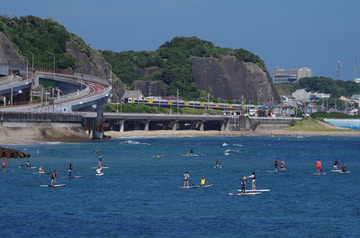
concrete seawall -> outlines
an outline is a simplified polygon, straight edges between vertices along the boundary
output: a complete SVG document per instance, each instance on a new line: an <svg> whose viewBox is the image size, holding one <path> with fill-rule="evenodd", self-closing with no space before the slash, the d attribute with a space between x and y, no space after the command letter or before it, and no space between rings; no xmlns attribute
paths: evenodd
<svg viewBox="0 0 360 238"><path fill-rule="evenodd" d="M73 114L53 114L31 113L8 113L0 113L0 143L8 144L12 144L42 142L54 142L61 141L68 142L89 141L91 139L82 126L82 116Z"/></svg>

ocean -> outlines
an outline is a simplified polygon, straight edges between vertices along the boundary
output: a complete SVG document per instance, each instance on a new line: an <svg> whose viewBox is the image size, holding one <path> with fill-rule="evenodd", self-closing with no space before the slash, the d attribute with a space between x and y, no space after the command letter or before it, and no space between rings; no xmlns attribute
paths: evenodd
<svg viewBox="0 0 360 238"><path fill-rule="evenodd" d="M28 159L10 159L5 172L0 173L1 188L0 199L0 223L1 237L188 237L360 237L360 185L360 165L359 161L360 147L360 137L308 137L242 136L238 137L127 138L121 138L80 143L50 143L19 145L5 145L11 148L27 151L32 156ZM240 196L231 196L227 193L239 193L241 179L252 174L255 171L257 188L270 190L256 195ZM190 172L190 184L198 185L202 175L214 186L203 188L183 189L183 172ZM66 183L65 187L40 187L50 183L50 174L36 174L38 166L43 166L46 171L58 170L57 184ZM334 160L340 160L340 164L345 164L350 173L339 173L331 172ZM274 162L276 158L285 161L288 170L274 173ZM104 176L94 176L99 155L103 155ZM322 175L315 175L315 163L319 158L322 162ZM68 178L67 169L69 162L73 165L73 174L82 178ZM206 156L179 156L191 150ZM36 169L21 168L29 160ZM222 168L214 168L216 160L221 163ZM247 189L251 188L250 180L247 185ZM166 157L156 157L162 153Z"/></svg>

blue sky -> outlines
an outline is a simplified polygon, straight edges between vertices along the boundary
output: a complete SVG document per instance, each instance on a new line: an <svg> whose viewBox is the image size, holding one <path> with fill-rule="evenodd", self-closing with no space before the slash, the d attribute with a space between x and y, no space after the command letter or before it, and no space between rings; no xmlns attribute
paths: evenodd
<svg viewBox="0 0 360 238"><path fill-rule="evenodd" d="M45 0L2 0L0 15L11 15L17 17L31 15L43 18L53 18L66 27L68 31L79 36L94 49L110 50L118 52L129 50L140 51L154 51L162 44L178 36L193 36L212 42L218 47L241 48L253 52L263 59L270 73L278 68L305 67L312 68L314 76L323 76L337 79L338 59L342 62L341 80L354 80L354 71L355 55L360 53L360 0L304 0L300 1L290 0L224 0L220 1L212 0L66 0L59 1Z"/></svg>

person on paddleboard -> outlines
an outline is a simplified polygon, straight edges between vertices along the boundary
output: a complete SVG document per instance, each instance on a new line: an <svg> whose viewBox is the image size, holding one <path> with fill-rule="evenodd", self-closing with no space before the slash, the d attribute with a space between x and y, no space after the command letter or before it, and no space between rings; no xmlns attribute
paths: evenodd
<svg viewBox="0 0 360 238"><path fill-rule="evenodd" d="M96 174L101 174L102 167L98 167L96 170Z"/></svg>
<svg viewBox="0 0 360 238"><path fill-rule="evenodd" d="M205 177L203 175L202 178L200 180L200 186L204 186L208 184L208 183Z"/></svg>
<svg viewBox="0 0 360 238"><path fill-rule="evenodd" d="M333 165L334 165L334 170L338 170L339 160L336 160Z"/></svg>
<svg viewBox="0 0 360 238"><path fill-rule="evenodd" d="M6 157L4 157L2 162L3 172L6 172L6 165L8 162Z"/></svg>
<svg viewBox="0 0 360 238"><path fill-rule="evenodd" d="M241 192L243 193L247 192L246 191L247 177L244 176L240 184L241 186Z"/></svg>
<svg viewBox="0 0 360 238"><path fill-rule="evenodd" d="M190 176L188 172L185 172L184 175L184 187L188 187L189 185L189 180Z"/></svg>
<svg viewBox="0 0 360 238"><path fill-rule="evenodd" d="M72 170L73 168L72 163L69 163L68 170L68 176L71 177Z"/></svg>
<svg viewBox="0 0 360 238"><path fill-rule="evenodd" d="M316 173L319 173L317 174L321 173L322 164L320 159L318 159L316 163Z"/></svg>
<svg viewBox="0 0 360 238"><path fill-rule="evenodd" d="M256 176L254 171L250 176L247 177L252 179L252 190L256 190Z"/></svg>
<svg viewBox="0 0 360 238"><path fill-rule="evenodd" d="M345 165L343 163L342 166L342 172L346 172L346 170L347 170Z"/></svg>
<svg viewBox="0 0 360 238"><path fill-rule="evenodd" d="M45 173L44 168L41 166L40 165L38 172L41 174Z"/></svg>
<svg viewBox="0 0 360 238"><path fill-rule="evenodd" d="M26 168L31 168L31 165L29 161L27 161L25 165L26 165Z"/></svg>
<svg viewBox="0 0 360 238"><path fill-rule="evenodd" d="M102 167L102 161L103 155L100 155L98 158L98 167Z"/></svg>
<svg viewBox="0 0 360 238"><path fill-rule="evenodd" d="M56 182L56 177L58 173L57 169L56 171L55 169L54 171L51 175L51 183L53 186Z"/></svg>
<svg viewBox="0 0 360 238"><path fill-rule="evenodd" d="M274 172L278 172L279 158L276 158L274 166Z"/></svg>

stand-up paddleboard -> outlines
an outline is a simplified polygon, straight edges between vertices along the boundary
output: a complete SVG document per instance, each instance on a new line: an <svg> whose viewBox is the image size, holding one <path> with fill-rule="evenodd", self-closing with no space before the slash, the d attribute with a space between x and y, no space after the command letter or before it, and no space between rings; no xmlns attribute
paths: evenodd
<svg viewBox="0 0 360 238"><path fill-rule="evenodd" d="M314 173L314 175L318 176L322 175L326 175L327 174L322 172L320 173Z"/></svg>
<svg viewBox="0 0 360 238"><path fill-rule="evenodd" d="M350 173L350 171L341 171L338 173Z"/></svg>
<svg viewBox="0 0 360 238"><path fill-rule="evenodd" d="M18 168L32 169L35 169L36 167L35 166L31 167L27 167L23 165Z"/></svg>
<svg viewBox="0 0 360 238"><path fill-rule="evenodd" d="M221 164L220 166L215 166L217 165L213 166L213 168L222 168Z"/></svg>
<svg viewBox="0 0 360 238"><path fill-rule="evenodd" d="M40 185L40 187L63 187L67 185L65 184L50 184L46 185Z"/></svg>
<svg viewBox="0 0 360 238"><path fill-rule="evenodd" d="M97 173L94 175L99 176L101 176L105 174L103 173Z"/></svg>
<svg viewBox="0 0 360 238"><path fill-rule="evenodd" d="M33 174L41 174L39 175L44 174L51 174L51 172L33 172Z"/></svg>
<svg viewBox="0 0 360 238"><path fill-rule="evenodd" d="M278 173L278 171L267 171L265 172L272 173Z"/></svg>
<svg viewBox="0 0 360 238"><path fill-rule="evenodd" d="M341 172L343 171L339 169L337 170L333 170L335 169L329 171L334 172Z"/></svg>
<svg viewBox="0 0 360 238"><path fill-rule="evenodd" d="M198 187L210 187L214 185L212 184L208 184L201 186L201 185Z"/></svg>
<svg viewBox="0 0 360 238"><path fill-rule="evenodd" d="M192 185L188 186L183 186L178 188L186 189L197 188L200 186L198 185Z"/></svg>
<svg viewBox="0 0 360 238"><path fill-rule="evenodd" d="M90 169L97 169L99 167L90 167ZM101 167L102 169L106 169L110 167Z"/></svg>
<svg viewBox="0 0 360 238"><path fill-rule="evenodd" d="M246 192L244 193L228 193L228 195L242 195L240 196L245 195L257 195L262 193L260 192Z"/></svg>
<svg viewBox="0 0 360 238"><path fill-rule="evenodd" d="M77 178L81 178L84 176L62 176L62 178L66 178L70 179Z"/></svg>
<svg viewBox="0 0 360 238"><path fill-rule="evenodd" d="M272 190L269 189L257 189L253 190L252 189L248 190L245 190L245 192L267 192ZM236 190L241 192L243 190L240 189L238 189Z"/></svg>

